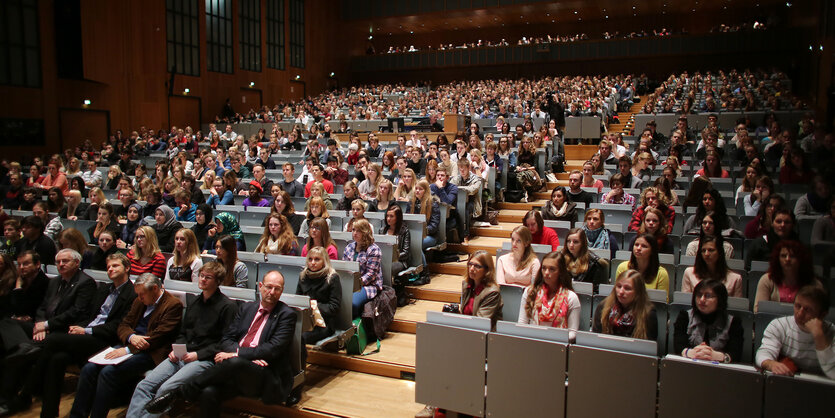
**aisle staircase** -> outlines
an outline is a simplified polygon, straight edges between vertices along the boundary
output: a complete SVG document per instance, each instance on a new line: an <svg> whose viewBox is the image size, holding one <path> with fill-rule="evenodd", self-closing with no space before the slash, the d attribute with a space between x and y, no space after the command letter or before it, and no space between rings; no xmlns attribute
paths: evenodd
<svg viewBox="0 0 835 418"><path fill-rule="evenodd" d="M398 309L388 335L383 341L381 352L364 356L309 350L308 378L301 402L292 409L291 415L306 416L387 417L412 417L424 407L414 402L414 389L416 325L425 320L427 311L441 311L444 304L460 302L462 276L465 272L466 255L477 250L485 250L494 256L504 241L508 241L513 228L521 224L523 216L529 209L542 207L550 196L549 190L535 193L535 199L527 203L499 203L499 224L486 227L473 227L474 237L466 244L449 245L447 250L461 254L458 262L430 263L431 284L407 288L414 302ZM578 169L596 150L595 146L567 146L567 170ZM286 407L262 407L264 410L253 410L251 402L237 404L233 402L228 406L267 416L290 412ZM547 189L551 190L558 185L567 186L567 173L556 183L548 183ZM366 352L373 350L375 345L370 343Z"/></svg>
<svg viewBox="0 0 835 418"><path fill-rule="evenodd" d="M635 135L636 128L634 125L634 115L640 112L646 99L640 96L639 100L631 105L628 111L624 112L619 112L619 122L610 124L609 127L609 132L621 132L625 135ZM643 129L643 127L638 127L638 129Z"/></svg>

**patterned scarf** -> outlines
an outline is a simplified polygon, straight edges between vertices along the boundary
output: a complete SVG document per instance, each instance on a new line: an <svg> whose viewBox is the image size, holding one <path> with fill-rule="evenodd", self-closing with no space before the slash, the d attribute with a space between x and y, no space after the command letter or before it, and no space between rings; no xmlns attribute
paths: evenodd
<svg viewBox="0 0 835 418"><path fill-rule="evenodd" d="M547 286L541 286L537 294L534 308L538 314L538 323L550 323L553 328L567 328L567 317L569 308L568 303L568 290L561 286L552 299L548 300L548 291Z"/></svg>
<svg viewBox="0 0 835 418"><path fill-rule="evenodd" d="M219 221L223 225L223 229L222 235L229 235L238 240L243 238L242 232L237 221L234 216L229 213L225 212L221 212L216 215L215 219Z"/></svg>
<svg viewBox="0 0 835 418"><path fill-rule="evenodd" d="M610 245L608 231L603 227L593 230L590 229L584 224L582 228L586 234L589 245L589 247L593 248L604 249L609 249Z"/></svg>
<svg viewBox="0 0 835 418"><path fill-rule="evenodd" d="M614 303L610 311L608 319L610 329L612 335L625 336L631 336L634 330L636 323L631 311L624 313L622 312L622 308L618 303Z"/></svg>

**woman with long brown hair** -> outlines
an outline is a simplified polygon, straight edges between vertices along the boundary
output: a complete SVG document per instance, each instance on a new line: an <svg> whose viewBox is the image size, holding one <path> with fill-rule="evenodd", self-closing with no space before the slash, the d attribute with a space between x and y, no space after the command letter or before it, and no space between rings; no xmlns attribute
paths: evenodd
<svg viewBox="0 0 835 418"><path fill-rule="evenodd" d="M618 274L614 287L609 295L596 306L592 329L593 332L641 339L653 340L657 339L657 322L656 313L647 293L641 273L635 270L627 270Z"/></svg>
<svg viewBox="0 0 835 418"><path fill-rule="evenodd" d="M568 272L565 260L559 252L552 252L543 257L541 270L531 285L524 289L521 301L518 323L523 324L530 324L578 330L580 321L581 305L578 297L573 290L571 277Z"/></svg>
<svg viewBox="0 0 835 418"><path fill-rule="evenodd" d="M299 249L296 237L292 230L292 227L284 216L279 214L270 214L267 218L267 223L255 251L256 253L290 255L295 256L299 255Z"/></svg>

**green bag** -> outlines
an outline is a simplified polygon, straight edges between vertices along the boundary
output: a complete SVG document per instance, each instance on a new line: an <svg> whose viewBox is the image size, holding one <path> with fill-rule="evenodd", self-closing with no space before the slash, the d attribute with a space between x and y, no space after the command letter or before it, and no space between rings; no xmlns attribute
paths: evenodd
<svg viewBox="0 0 835 418"><path fill-rule="evenodd" d="M367 336L362 319L361 317L353 320L354 333L348 340L345 345L346 350L348 355L367 355L376 353L380 351L380 346L381 344L379 338L377 341L377 347L375 351L363 354L367 345Z"/></svg>

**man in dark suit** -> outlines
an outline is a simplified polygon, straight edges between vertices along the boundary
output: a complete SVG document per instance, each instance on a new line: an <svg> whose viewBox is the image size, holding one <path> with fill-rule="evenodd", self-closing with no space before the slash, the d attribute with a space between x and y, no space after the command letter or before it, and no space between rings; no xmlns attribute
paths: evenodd
<svg viewBox="0 0 835 418"><path fill-rule="evenodd" d="M216 365L178 388L152 400L145 408L152 413L162 413L178 398L199 402L202 417L219 417L221 402L236 396L257 397L267 404L283 403L286 399L292 387L292 373L290 351L295 328L296 314L294 310L279 300L284 288L284 277L279 271L270 271L259 285L261 297L260 303L253 302L243 305L221 341L221 352L215 355Z"/></svg>
<svg viewBox="0 0 835 418"><path fill-rule="evenodd" d="M130 309L136 297L134 286L129 282L130 260L122 253L114 253L107 257L107 274L112 283L99 285L93 301L94 310L83 320L74 325L70 326L67 333L50 333L44 341L42 351L35 366L30 372L20 396L20 400L23 405L31 402L31 395L42 391L42 404L41 417L55 417L59 415L59 404L65 371L69 364L84 365L89 357L107 347L118 344L117 328Z"/></svg>
<svg viewBox="0 0 835 418"><path fill-rule="evenodd" d="M6 320L0 322L0 333L6 352L6 366L3 371L3 382L0 394L7 401L15 399L20 386L20 376L24 376L40 350L47 333L65 332L71 324L75 323L88 315L96 288L94 280L80 272L81 255L74 250L66 249L60 251L56 257L56 262L60 277L50 280L43 300L35 314L35 322L28 321Z"/></svg>
<svg viewBox="0 0 835 418"><path fill-rule="evenodd" d="M172 351L166 360L164 360L138 384L133 395L126 415L132 418L148 418L157 416L145 412L145 405L157 395L161 395L174 389L214 366L214 357L221 350L220 343L227 328L235 317L237 310L237 304L222 293L219 288L226 271L221 263L209 261L199 269L198 287L203 291L197 295L188 294L188 302L176 344L185 344L186 353L181 359Z"/></svg>
<svg viewBox="0 0 835 418"><path fill-rule="evenodd" d="M126 401L133 391L135 384L141 380L145 372L151 369L166 358L177 335L183 311L183 306L179 299L165 291L159 278L148 272L140 276L133 285L137 296L128 313L118 326L117 333L118 341L125 346L117 348L106 355L106 359L117 359L130 354L126 359L117 364L104 366L89 362L81 370L75 398L70 415L75 416L106 417L110 408Z"/></svg>
<svg viewBox="0 0 835 418"><path fill-rule="evenodd" d="M31 322L35 316L38 308L44 299L49 280L41 268L40 256L35 251L27 251L17 256L18 277L13 288L10 292L0 308L0 315L4 318L9 317L13 320Z"/></svg>

